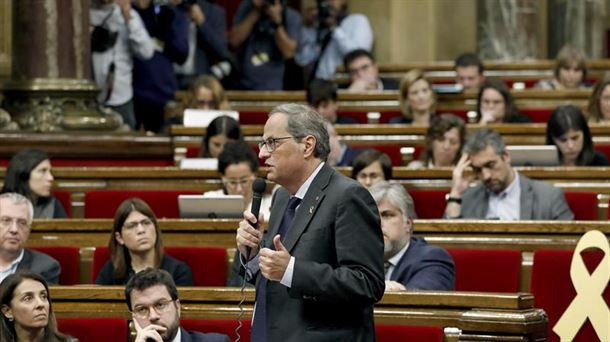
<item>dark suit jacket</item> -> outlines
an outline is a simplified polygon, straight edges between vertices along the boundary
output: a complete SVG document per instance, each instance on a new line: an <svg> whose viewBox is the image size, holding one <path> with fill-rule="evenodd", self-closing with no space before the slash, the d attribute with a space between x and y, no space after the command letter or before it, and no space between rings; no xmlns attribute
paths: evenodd
<svg viewBox="0 0 610 342"><path fill-rule="evenodd" d="M169 272L177 286L193 286L192 272L189 266L185 263L167 255L164 254L159 268ZM101 285L125 285L130 278L135 274L134 270L128 264L127 277L123 278L114 278L113 273L114 269L111 260L108 260L101 270L96 279L95 283Z"/></svg>
<svg viewBox="0 0 610 342"><path fill-rule="evenodd" d="M197 75L206 74L210 74L210 66L219 61L228 58L230 55L227 42L226 35L227 26L226 21L225 9L221 6L202 0L197 1L205 16L205 20L202 25L197 27L197 44L195 52L195 70Z"/></svg>
<svg viewBox="0 0 610 342"><path fill-rule="evenodd" d="M520 202L520 220L573 220L574 216L567 203L563 192L559 189L545 182L541 181L532 180L522 174L519 174L520 185L521 189ZM473 188L469 188L462 197L461 218L485 219L488 209L488 205L489 193L483 184L481 184Z"/></svg>
<svg viewBox="0 0 610 342"><path fill-rule="evenodd" d="M51 285L55 285L59 283L59 277L61 270L59 262L50 256L40 252L28 249L25 249L23 258L17 267L17 271L24 270L39 274Z"/></svg>
<svg viewBox="0 0 610 342"><path fill-rule="evenodd" d="M409 290L454 290L455 286L455 267L452 258L445 249L435 246L428 245L424 239L419 237L411 237L409 246L393 270L389 280L397 281L402 284Z"/></svg>
<svg viewBox="0 0 610 342"><path fill-rule="evenodd" d="M400 88L400 84L397 80L390 78L380 78L380 80L383 86L383 90L397 90Z"/></svg>
<svg viewBox="0 0 610 342"><path fill-rule="evenodd" d="M325 164L314 179L297 210L293 223L283 239L284 246L295 259L291 289L278 282L268 281L267 289L267 336L269 341L374 341L375 335L373 316L373 305L382 297L385 286L383 271L383 241L377 207L370 193L357 182L344 176ZM268 230L263 242L265 247L273 247L272 238L277 234L290 194L282 187L276 192L270 216Z"/></svg>
<svg viewBox="0 0 610 342"><path fill-rule="evenodd" d="M223 334L215 333L205 333L189 331L186 330L181 327L181 342L231 342L228 336Z"/></svg>

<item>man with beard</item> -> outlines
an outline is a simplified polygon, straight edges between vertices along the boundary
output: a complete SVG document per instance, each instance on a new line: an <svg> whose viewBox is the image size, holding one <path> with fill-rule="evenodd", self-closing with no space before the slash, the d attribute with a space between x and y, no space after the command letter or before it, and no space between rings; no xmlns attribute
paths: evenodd
<svg viewBox="0 0 610 342"><path fill-rule="evenodd" d="M455 268L452 258L446 250L440 247L430 245L422 238L412 236L415 211L413 200L401 184L382 181L373 185L369 189L378 207L381 219L381 226L384 238L385 282L386 286L385 291L423 290L454 290L455 284Z"/></svg>
<svg viewBox="0 0 610 342"><path fill-rule="evenodd" d="M471 134L464 145L461 158L453 171L451 191L447 197L445 216L449 218L493 219L506 220L573 220L574 216L567 204L564 194L561 190L544 182L532 180L525 176L520 174L511 167L511 159L499 133L490 129L479 129ZM481 183L475 187L468 186L472 177L464 174L465 169L471 167L474 175Z"/></svg>
<svg viewBox="0 0 610 342"><path fill-rule="evenodd" d="M134 342L147 342L151 341L160 342L226 342L230 341L228 336L216 333L203 333L187 331L180 327L180 303L176 286L170 274L166 271L159 269L148 268L133 276L126 285L125 294L128 307L132 315L137 334Z"/></svg>

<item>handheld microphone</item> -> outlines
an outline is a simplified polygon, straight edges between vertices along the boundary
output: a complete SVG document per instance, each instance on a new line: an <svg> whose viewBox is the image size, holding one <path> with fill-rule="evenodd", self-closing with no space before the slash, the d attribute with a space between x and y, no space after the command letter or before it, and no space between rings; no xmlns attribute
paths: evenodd
<svg viewBox="0 0 610 342"><path fill-rule="evenodd" d="M266 187L266 181L262 178L256 178L253 183L252 187L253 193L251 212L257 219L258 224L258 220L262 198ZM249 246L247 249L247 254L246 258L250 258L251 249Z"/></svg>

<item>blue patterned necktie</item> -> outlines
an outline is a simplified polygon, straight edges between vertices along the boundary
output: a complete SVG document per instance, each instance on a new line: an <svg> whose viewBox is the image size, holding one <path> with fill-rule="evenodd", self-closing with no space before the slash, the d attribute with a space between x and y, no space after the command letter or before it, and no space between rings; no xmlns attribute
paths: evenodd
<svg viewBox="0 0 610 342"><path fill-rule="evenodd" d="M256 309L252 324L251 339L252 342L267 342L266 329L266 288L268 280L266 278L262 277L258 283L256 290ZM294 218L297 206L301 203L301 199L293 196L289 200L285 211L282 220L280 227L278 231L280 235L281 240L283 240ZM270 248L274 248L273 244Z"/></svg>

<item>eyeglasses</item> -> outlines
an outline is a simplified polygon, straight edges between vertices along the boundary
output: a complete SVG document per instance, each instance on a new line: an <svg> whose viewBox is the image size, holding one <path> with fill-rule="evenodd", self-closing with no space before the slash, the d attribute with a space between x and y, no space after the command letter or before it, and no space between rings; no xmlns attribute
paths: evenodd
<svg viewBox="0 0 610 342"><path fill-rule="evenodd" d="M15 221L17 226L20 229L28 229L30 226L27 220L26 219L14 218L6 216L2 216L1 218L0 216L0 225L5 228L8 228L12 226Z"/></svg>
<svg viewBox="0 0 610 342"><path fill-rule="evenodd" d="M243 188L247 187L247 185L251 182L252 182L254 177L250 177L239 179L234 179L224 178L223 176L222 180L226 187L237 188L239 185Z"/></svg>
<svg viewBox="0 0 610 342"><path fill-rule="evenodd" d="M147 218L140 221L136 221L128 222L123 225L124 228L130 230L137 228L140 225L142 225L142 227L147 228L153 225L153 221Z"/></svg>
<svg viewBox="0 0 610 342"><path fill-rule="evenodd" d="M134 307L132 313L139 318L144 319L148 318L150 316L151 308L153 308L158 314L162 314L170 309L170 304L174 302L174 300L162 299L157 302L151 305L138 305Z"/></svg>
<svg viewBox="0 0 610 342"><path fill-rule="evenodd" d="M286 136L288 137L273 138L269 138L258 143L259 150L264 148L262 147L266 147L266 150L270 153L274 152L277 147L277 141L294 138L291 136Z"/></svg>

